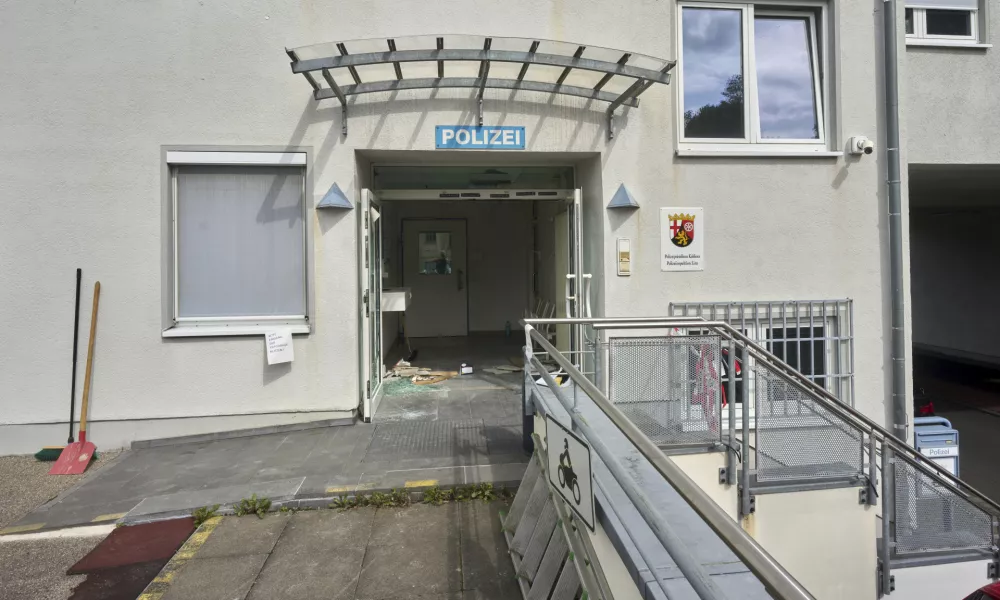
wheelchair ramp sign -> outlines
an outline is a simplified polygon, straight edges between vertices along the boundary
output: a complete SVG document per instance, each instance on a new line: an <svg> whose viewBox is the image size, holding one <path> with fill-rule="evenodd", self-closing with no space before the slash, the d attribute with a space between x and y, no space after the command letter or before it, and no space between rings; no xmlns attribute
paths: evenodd
<svg viewBox="0 0 1000 600"><path fill-rule="evenodd" d="M595 527L595 512L592 482L592 468L590 448L583 440L549 415L546 415L547 474L550 485L556 490L570 507L586 524L593 531Z"/></svg>

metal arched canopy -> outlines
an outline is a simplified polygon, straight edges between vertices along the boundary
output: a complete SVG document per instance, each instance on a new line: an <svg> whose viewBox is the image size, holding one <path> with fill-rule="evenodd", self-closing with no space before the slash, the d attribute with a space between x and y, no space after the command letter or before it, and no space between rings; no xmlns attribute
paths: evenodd
<svg viewBox="0 0 1000 600"><path fill-rule="evenodd" d="M477 89L478 124L483 125L483 96L485 88L558 94L607 102L608 136L613 137L612 119L615 109L621 106L638 107L638 96L655 83L668 84L675 61L625 51L550 40L462 35L439 35L354 40L287 49L293 73L302 74L311 86L316 100L336 98L342 105L342 134L347 134L348 97L361 94L402 90L456 88Z"/></svg>

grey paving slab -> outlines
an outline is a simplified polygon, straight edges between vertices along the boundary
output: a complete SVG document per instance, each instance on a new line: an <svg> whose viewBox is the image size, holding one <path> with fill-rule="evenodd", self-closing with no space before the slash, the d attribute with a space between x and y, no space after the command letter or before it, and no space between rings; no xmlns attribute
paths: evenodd
<svg viewBox="0 0 1000 600"><path fill-rule="evenodd" d="M443 399L438 401L437 418L440 421L459 421L468 420L473 418L472 410L469 401L463 397L456 397L445 400Z"/></svg>
<svg viewBox="0 0 1000 600"><path fill-rule="evenodd" d="M146 498L141 502L128 514L127 519L138 519L149 515L164 514L188 510L192 507L204 506L219 503L232 503L255 494L259 497L273 500L294 497L305 478L299 477L290 479L241 485L190 490Z"/></svg>
<svg viewBox="0 0 1000 600"><path fill-rule="evenodd" d="M364 548L370 538L375 512L375 508L360 508L349 510L321 510L296 513L289 517L289 522L274 549L273 553L310 551L322 554L353 548Z"/></svg>
<svg viewBox="0 0 1000 600"><path fill-rule="evenodd" d="M364 547L344 547L322 551L310 546L288 545L279 543L265 565L247 598L253 600L353 600L365 553Z"/></svg>
<svg viewBox="0 0 1000 600"><path fill-rule="evenodd" d="M376 512L368 547L408 545L413 548L421 548L436 549L443 545L459 547L460 531L463 524L460 519L461 508L459 503L449 503L438 506L430 505L413 505L408 507L380 509Z"/></svg>
<svg viewBox="0 0 1000 600"><path fill-rule="evenodd" d="M243 600L253 585L267 558L263 553L247 555L210 558L197 557L183 565L174 578L161 600Z"/></svg>
<svg viewBox="0 0 1000 600"><path fill-rule="evenodd" d="M237 517L227 517L214 529L204 544L197 552L198 559L255 554L270 554L286 526L292 520L288 514L269 514L262 519L255 516Z"/></svg>
<svg viewBox="0 0 1000 600"><path fill-rule="evenodd" d="M513 565L509 557L505 541L501 529L499 515L501 509L510 509L504 502L485 503L477 502L460 504L462 566L463 570L463 588L467 590L478 589L490 591L503 589L505 582L512 583L514 579Z"/></svg>
<svg viewBox="0 0 1000 600"><path fill-rule="evenodd" d="M462 591L461 559L458 544L436 544L431 547L412 546L404 539L392 545L370 546L365 555L356 595L359 598L377 598L404 597Z"/></svg>
<svg viewBox="0 0 1000 600"><path fill-rule="evenodd" d="M472 418L481 418L485 420L490 420L503 419L510 416L509 410L503 404L499 403L483 401L469 403L471 415Z"/></svg>

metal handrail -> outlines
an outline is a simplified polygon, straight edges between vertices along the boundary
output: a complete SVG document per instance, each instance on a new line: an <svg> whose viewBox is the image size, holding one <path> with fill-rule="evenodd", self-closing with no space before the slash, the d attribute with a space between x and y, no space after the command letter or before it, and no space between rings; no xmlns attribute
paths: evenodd
<svg viewBox="0 0 1000 600"><path fill-rule="evenodd" d="M759 359L763 359L773 369L778 370L800 389L813 395L825 408L835 412L860 431L891 447L898 454L906 455L918 470L931 477L939 484L967 501L1000 518L1000 505L964 481L952 478L943 468L926 457L858 410L844 403L835 396L790 366L728 323L723 321L709 321L699 317L616 317L584 319L571 318L523 319L525 325L556 324L581 324L590 325L597 329L631 329L699 327L724 331L727 337L737 339Z"/></svg>
<svg viewBox="0 0 1000 600"><path fill-rule="evenodd" d="M605 319L524 319L527 348L526 357L531 356L532 342L537 342L574 382L598 407L705 522L760 580L772 595L782 599L805 600L814 597L789 573L696 483L665 454L587 378L547 340L535 330L534 325L551 323L587 324L609 321ZM669 526L661 519L646 519L662 543L669 542ZM586 435L589 426L574 406L567 406L572 419ZM600 456L607 453L601 441L592 435L588 437ZM613 473L617 460L612 456L602 457ZM554 392L559 387L548 380L552 377L542 368L543 377ZM722 596L713 594L710 588L698 594L703 598L718 598ZM642 514L648 507L641 502L636 507ZM690 566L690 570L696 575L699 569ZM704 583L690 580L693 585Z"/></svg>

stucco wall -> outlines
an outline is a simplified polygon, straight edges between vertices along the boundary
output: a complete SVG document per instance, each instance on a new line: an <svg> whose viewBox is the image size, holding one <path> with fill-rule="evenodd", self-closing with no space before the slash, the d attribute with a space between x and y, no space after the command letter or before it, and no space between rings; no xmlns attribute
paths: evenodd
<svg viewBox="0 0 1000 600"><path fill-rule="evenodd" d="M625 3L547 1L309 2L154 2L97 5L46 1L5 4L0 11L0 51L5 57L0 102L0 201L5 212L0 224L0 326L17 350L5 349L0 377L0 424L55 423L66 420L72 316L73 269L83 266L87 290L95 278L104 285L90 415L97 421L319 411L349 414L357 405L357 211L312 212L315 304L313 333L295 338L295 363L279 369L267 368L260 337L161 340L161 145L303 146L312 148L314 203L335 181L354 200L367 175L355 151L433 150L435 125L475 122L473 91L452 90L369 95L351 102L348 137L340 136L340 109L335 101L314 102L304 79L291 75L283 48L342 39L420 34L442 30L489 35L502 33L612 47L674 58L674 5L658 0ZM882 339L888 336L883 300L885 218L878 155L861 159L717 158L679 159L673 155L675 89L657 84L643 94L640 108L618 111L614 141L607 141L604 106L584 100L487 90L484 101L486 124L525 125L528 150L517 159L530 162L550 152L571 153L594 168L586 181L588 257L603 256L604 287L595 286L594 309L608 315L664 315L669 301L855 298L857 406L881 421L886 388ZM840 82L836 96L837 140L860 132L879 142L876 60L880 39L870 3L846 0L832 10L839 31L834 40ZM706 212L707 270L695 273L661 273L657 260L659 206L703 206ZM621 182L625 182L643 207L624 217L596 218ZM630 278L615 277L614 243L621 235L632 238L634 270ZM469 154L438 152L438 156L464 162Z"/></svg>
<svg viewBox="0 0 1000 600"><path fill-rule="evenodd" d="M818 600L834 600L848 598L860 600L875 599L874 573L876 564L876 508L858 504L858 487L814 491L766 494L756 494L756 512L743 523L746 530L793 576Z"/></svg>
<svg viewBox="0 0 1000 600"><path fill-rule="evenodd" d="M726 467L726 452L709 452L707 453L681 454L670 456L671 460L699 485L721 508L735 520L738 516L738 486L721 484L718 480L719 469Z"/></svg>
<svg viewBox="0 0 1000 600"><path fill-rule="evenodd" d="M901 91L905 96L907 135L906 144L910 162L924 164L994 164L1000 161L1000 146L996 143L1000 132L1000 116L995 109L996 99L1000 94L1000 55L995 48L935 48L909 46L901 57L906 64L907 77L901 79ZM1000 11L994 6L985 12L990 43L997 43L996 35L1000 30Z"/></svg>

